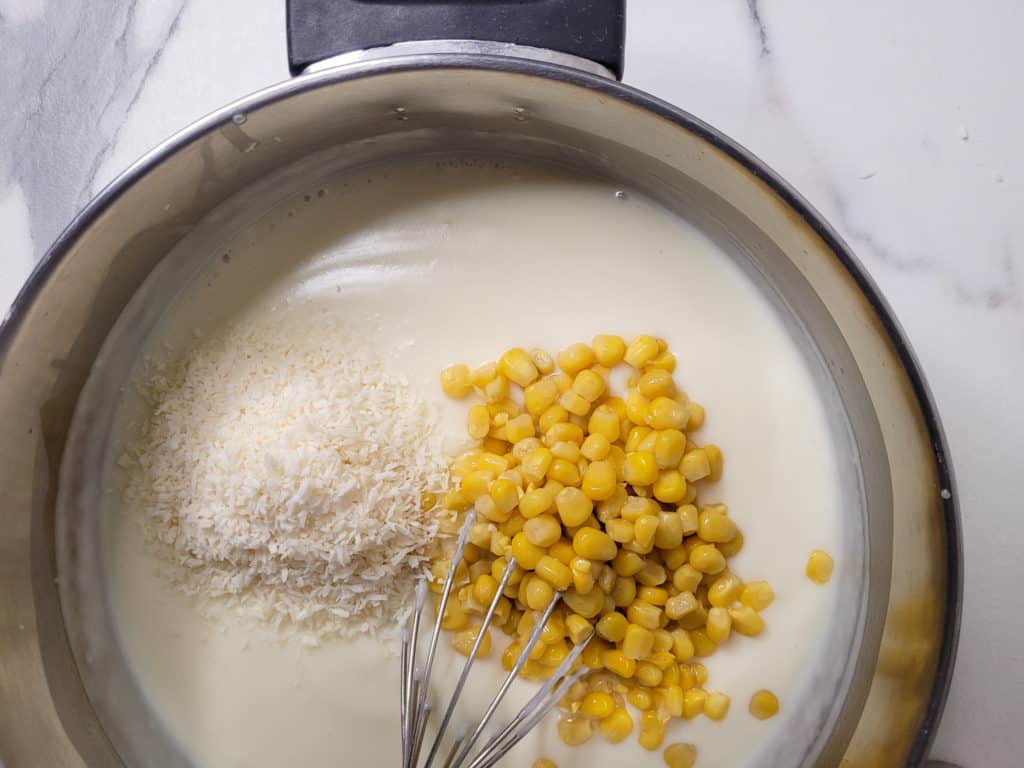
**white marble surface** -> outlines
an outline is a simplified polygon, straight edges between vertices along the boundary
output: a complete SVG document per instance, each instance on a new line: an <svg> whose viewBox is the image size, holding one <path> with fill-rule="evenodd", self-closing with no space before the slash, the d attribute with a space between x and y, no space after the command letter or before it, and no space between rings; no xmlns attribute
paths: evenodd
<svg viewBox="0 0 1024 768"><path fill-rule="evenodd" d="M733 136L775 167L836 224L882 287L918 352L943 416L963 497L966 583L962 644L954 684L934 756L981 768L1019 765L1024 747L1024 616L1020 592L1024 508L1011 483L1024 469L1024 165L1020 131L1024 116L1023 5L1016 0L857 0L632 0L629 11L626 80L686 108ZM0 278L0 305L6 306L35 261L78 208L137 156L180 127L229 100L287 77L282 0L0 0Z"/></svg>

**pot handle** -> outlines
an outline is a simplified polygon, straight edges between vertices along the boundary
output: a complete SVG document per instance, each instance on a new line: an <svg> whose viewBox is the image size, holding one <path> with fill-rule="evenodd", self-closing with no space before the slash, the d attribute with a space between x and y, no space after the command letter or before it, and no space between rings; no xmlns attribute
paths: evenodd
<svg viewBox="0 0 1024 768"><path fill-rule="evenodd" d="M623 64L625 0L287 0L287 29L289 64L292 74L297 74L311 64L337 55L408 41L446 40L482 40L516 44L557 51L598 62L621 79Z"/></svg>

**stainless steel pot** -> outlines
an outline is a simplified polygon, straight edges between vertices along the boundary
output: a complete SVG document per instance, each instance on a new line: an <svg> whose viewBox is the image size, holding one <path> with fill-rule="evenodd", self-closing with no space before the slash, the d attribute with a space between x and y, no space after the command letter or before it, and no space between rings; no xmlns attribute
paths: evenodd
<svg viewBox="0 0 1024 768"><path fill-rule="evenodd" d="M889 766L922 764L940 716L952 670L960 610L961 554L955 490L942 431L920 370L891 312L847 246L809 204L753 155L693 116L614 80L621 63L621 2L596 2L585 20L556 10L585 33L551 35L551 19L516 29L490 27L510 3L477 3L478 18L450 17L427 30L425 37L499 38L399 44L314 64L331 52L346 4L293 0L290 7L292 65L305 73L222 109L175 136L136 163L97 197L57 240L18 297L0 333L0 650L0 758L8 768L43 766L170 765L180 760L133 687L115 646L89 634L98 609L87 581L100 571L85 531L96 524L88 510L56 512L61 463L74 464L82 455L66 439L79 396L107 334L141 283L183 238L216 224L218 206L273 199L278 180L401 154L474 151L550 159L630 181L708 233L773 297L793 329L816 357L837 424L846 430L856 482L849 490L866 551L861 591L849 602L860 626L846 666L837 673L837 701L804 765ZM346 25L363 43L395 40ZM538 7L566 5L546 1L512 9L528 16ZM382 13L372 5L350 3L358 12ZM387 18L406 37L401 13Z"/></svg>

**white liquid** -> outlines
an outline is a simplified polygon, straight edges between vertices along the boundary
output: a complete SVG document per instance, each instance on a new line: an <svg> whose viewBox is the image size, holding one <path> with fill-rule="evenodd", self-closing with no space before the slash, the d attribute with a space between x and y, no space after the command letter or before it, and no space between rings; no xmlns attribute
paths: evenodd
<svg viewBox="0 0 1024 768"><path fill-rule="evenodd" d="M710 672L709 689L730 693L733 705L726 721L672 721L665 742L697 743L700 767L794 764L815 735L806 732L808 712L820 710L822 693L812 682L828 661L822 637L836 615L836 583L852 577L840 555L832 585L817 588L802 573L809 551L818 548L842 554L838 469L833 440L809 368L771 306L738 268L693 228L638 195L619 196L605 183L499 164L422 162L419 166L368 171L326 184L326 194L292 202L249 228L229 244L230 262L217 258L150 345L183 343L195 327L207 332L228 316L324 311L364 329L393 367L441 405L444 427L455 445L464 441L465 403L445 401L437 385L438 370L453 361L475 365L495 358L508 346L541 347L553 352L599 333L661 335L680 360L675 379L708 413L697 440L718 442L727 458L724 479L700 499L725 501L745 534L745 547L730 565L744 580L767 579L778 597L764 615L768 626L760 638L734 637L705 662ZM121 642L143 690L173 735L200 766L390 766L398 764L398 663L380 644L334 642L312 649L228 617L203 619L190 600L168 590L142 546L137 526L114 516L111 586ZM550 756L561 766L661 766L661 755L640 749L635 736L614 747L596 736L584 747L568 749L557 740L554 714L512 752L503 765L529 767L537 756ZM480 713L504 675L495 654L475 667L466 703ZM749 696L764 687L778 694L782 709L776 718L758 722L747 711ZM450 690L460 661L443 643L437 685ZM505 710L511 712L536 688L520 682Z"/></svg>

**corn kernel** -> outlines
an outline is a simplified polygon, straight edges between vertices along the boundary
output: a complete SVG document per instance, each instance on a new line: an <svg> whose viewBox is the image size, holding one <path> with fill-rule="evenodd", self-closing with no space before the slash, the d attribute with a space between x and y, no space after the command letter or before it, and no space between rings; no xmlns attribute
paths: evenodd
<svg viewBox="0 0 1024 768"><path fill-rule="evenodd" d="M440 376L440 384L443 392L450 397L460 399L468 395L472 388L472 383L470 380L470 372L467 366L463 364L455 364L442 370Z"/></svg>
<svg viewBox="0 0 1024 768"><path fill-rule="evenodd" d="M806 576L817 584L822 585L826 584L831 578L834 566L834 561L827 553L821 550L815 550L811 554L808 560L806 568Z"/></svg>
<svg viewBox="0 0 1024 768"><path fill-rule="evenodd" d="M673 640L673 646L672 651L677 661L684 662L689 661L695 654L695 649L688 631L678 628L671 631L671 635Z"/></svg>
<svg viewBox="0 0 1024 768"><path fill-rule="evenodd" d="M499 373L482 387L482 395L490 402L502 400L507 398L509 393L509 381L505 376Z"/></svg>
<svg viewBox="0 0 1024 768"><path fill-rule="evenodd" d="M543 579L538 577L533 577L526 582L525 597L525 603L528 608L535 611L542 611L546 609L548 605L554 597L554 591L550 583Z"/></svg>
<svg viewBox="0 0 1024 768"><path fill-rule="evenodd" d="M622 642L625 636L629 622L623 614L614 611L603 615L596 625L596 631L599 636L613 643L618 643Z"/></svg>
<svg viewBox="0 0 1024 768"><path fill-rule="evenodd" d="M709 639L717 645L726 641L730 635L732 623L730 615L726 608L716 607L712 607L708 612L708 617L705 631Z"/></svg>
<svg viewBox="0 0 1024 768"><path fill-rule="evenodd" d="M650 401L646 423L656 430L666 430L670 429L681 430L686 427L688 415L685 405L672 398L661 396Z"/></svg>
<svg viewBox="0 0 1024 768"><path fill-rule="evenodd" d="M551 515L540 515L525 521L523 532L530 543L542 548L547 548L560 539L562 530L561 523Z"/></svg>
<svg viewBox="0 0 1024 768"><path fill-rule="evenodd" d="M657 432L654 451L656 462L660 469L674 469L678 467L685 451L686 439L683 433L677 429L665 429Z"/></svg>
<svg viewBox="0 0 1024 768"><path fill-rule="evenodd" d="M753 581L747 583L743 588L739 598L742 603L747 606L758 612L762 611L772 604L775 596L774 591L768 582L764 581Z"/></svg>
<svg viewBox="0 0 1024 768"><path fill-rule="evenodd" d="M474 596L478 602L484 605L489 605L497 593L499 582L488 572L481 575L476 579L473 590Z"/></svg>
<svg viewBox="0 0 1024 768"><path fill-rule="evenodd" d="M712 544L700 544L691 551L689 564L702 573L713 574L719 573L726 567L725 558L717 548Z"/></svg>
<svg viewBox="0 0 1024 768"><path fill-rule="evenodd" d="M652 488L655 498L664 503L675 503L681 501L685 495L687 484L681 473L676 470L665 470L660 473Z"/></svg>
<svg viewBox="0 0 1024 768"><path fill-rule="evenodd" d="M618 518L609 520L605 524L605 531L611 537L613 541L620 543L627 543L633 539L634 523L623 519Z"/></svg>
<svg viewBox="0 0 1024 768"><path fill-rule="evenodd" d="M538 421L537 425L540 431L545 434L557 424L563 423L567 423L569 416L568 412L556 402L543 412Z"/></svg>
<svg viewBox="0 0 1024 768"><path fill-rule="evenodd" d="M756 718L760 720L768 719L774 716L779 710L779 702L777 697L770 691L762 689L754 693L750 699L749 708L750 713Z"/></svg>
<svg viewBox="0 0 1024 768"><path fill-rule="evenodd" d="M566 631L568 636L575 646L581 643L591 634L592 625L585 618L575 613L571 613L565 618Z"/></svg>
<svg viewBox="0 0 1024 768"><path fill-rule="evenodd" d="M577 463L580 458L580 449L577 443L569 441L561 441L553 444L550 448L552 455L558 459L562 459L571 463Z"/></svg>
<svg viewBox="0 0 1024 768"><path fill-rule="evenodd" d="M651 751L655 751L659 749L664 739L664 727L660 720L654 720L650 726L641 728L638 738L638 743L645 749ZM653 714L651 711L644 714Z"/></svg>
<svg viewBox="0 0 1024 768"><path fill-rule="evenodd" d="M575 486L579 484L581 479L579 469L577 465L564 459L556 458L552 460L547 472L547 477L561 483L566 486ZM586 498L582 492L579 493ZM579 490L573 487L573 490Z"/></svg>
<svg viewBox="0 0 1024 768"><path fill-rule="evenodd" d="M645 603L659 607L663 607L666 603L669 596L668 591L659 587L643 586L638 591L638 598Z"/></svg>
<svg viewBox="0 0 1024 768"><path fill-rule="evenodd" d="M722 453L718 446L713 444L706 444L703 449L708 458L710 467L710 472L706 479L711 482L717 482L722 476L724 462Z"/></svg>
<svg viewBox="0 0 1024 768"><path fill-rule="evenodd" d="M469 656L475 643L480 630L479 626L462 630L455 633L452 639L452 645L457 652L464 656ZM476 655L477 659L485 658L489 655L491 648L491 640L489 631L485 630Z"/></svg>
<svg viewBox="0 0 1024 768"><path fill-rule="evenodd" d="M528 414L522 414L509 420L506 425L506 440L514 443L535 436L535 427L532 417Z"/></svg>
<svg viewBox="0 0 1024 768"><path fill-rule="evenodd" d="M618 551L615 541L606 533L597 529L586 527L577 531L573 538L573 549L581 557L593 560L606 561L614 559Z"/></svg>
<svg viewBox="0 0 1024 768"><path fill-rule="evenodd" d="M568 746L578 746L584 743L590 739L593 732L590 720L581 715L569 715L559 720L557 727L558 734L562 741Z"/></svg>
<svg viewBox="0 0 1024 768"><path fill-rule="evenodd" d="M525 387L532 383L539 375L538 369L530 355L524 350L520 348L512 348L505 352L498 361L499 371L508 379L521 387Z"/></svg>
<svg viewBox="0 0 1024 768"><path fill-rule="evenodd" d="M573 582L573 578L571 569L561 562L553 557L546 555L539 559L534 570L537 575L542 578L555 588L560 590L568 588Z"/></svg>
<svg viewBox="0 0 1024 768"><path fill-rule="evenodd" d="M554 458L552 453L549 448L542 446L532 451L522 459L521 470L525 478L532 483L538 483L545 477L552 464Z"/></svg>
<svg viewBox="0 0 1024 768"><path fill-rule="evenodd" d="M593 350L585 344L577 343L570 346L558 353L557 358L558 363L563 371L572 376L594 364L595 358Z"/></svg>
<svg viewBox="0 0 1024 768"><path fill-rule="evenodd" d="M569 567L576 555L573 549L571 541L563 537L549 548L549 554L556 559Z"/></svg>
<svg viewBox="0 0 1024 768"><path fill-rule="evenodd" d="M512 549L512 554L516 559L519 566L527 570L533 570L542 557L546 554L545 550L535 545L529 541L525 534L521 532L512 537L511 545Z"/></svg>
<svg viewBox="0 0 1024 768"><path fill-rule="evenodd" d="M580 449L581 454L590 461L602 461L606 459L610 451L611 446L610 441L602 434L597 433L593 434L589 434L585 439Z"/></svg>
<svg viewBox="0 0 1024 768"><path fill-rule="evenodd" d="M730 701L730 697L723 693L718 692L708 693L707 699L704 704L704 713L710 720L719 721L725 718L728 712Z"/></svg>
<svg viewBox="0 0 1024 768"><path fill-rule="evenodd" d="M741 552L744 542L742 531L737 530L736 535L729 541L718 544L719 551L727 558L730 558Z"/></svg>
<svg viewBox="0 0 1024 768"><path fill-rule="evenodd" d="M614 712L602 720L598 726L603 736L611 743L619 743L629 736L633 729L633 719L625 708L617 707Z"/></svg>
<svg viewBox="0 0 1024 768"><path fill-rule="evenodd" d="M652 688L661 684L664 675L661 669L656 665L648 661L638 661L634 679L643 686Z"/></svg>
<svg viewBox="0 0 1024 768"><path fill-rule="evenodd" d="M700 429L704 422L705 418L705 409L699 404L689 400L686 406L688 414L687 426L688 430L692 432Z"/></svg>
<svg viewBox="0 0 1024 768"><path fill-rule="evenodd" d="M542 757L535 760L531 767L532 768L558 768L557 764L551 759Z"/></svg>
<svg viewBox="0 0 1024 768"><path fill-rule="evenodd" d="M605 380L597 373L592 370L587 369L579 372L574 379L571 390L581 396L587 403L589 412L589 404L595 401L604 394L606 387Z"/></svg>
<svg viewBox="0 0 1024 768"><path fill-rule="evenodd" d="M595 357L598 363L609 368L616 366L621 362L625 353L626 347L625 343L621 336L613 335L595 335L592 340L592 346Z"/></svg>
<svg viewBox="0 0 1024 768"><path fill-rule="evenodd" d="M683 718L687 719L691 719L704 712L704 707L708 697L707 692L699 688L692 688L684 692Z"/></svg>
<svg viewBox="0 0 1024 768"><path fill-rule="evenodd" d="M697 448L684 454L680 464L680 470L688 482L695 482L710 476L710 462L706 450L702 448Z"/></svg>
<svg viewBox="0 0 1024 768"><path fill-rule="evenodd" d="M763 631L764 627L764 621L757 611L751 607L742 603L735 603L728 610L732 623L732 628L739 634L746 636L752 637L760 635Z"/></svg>
<svg viewBox="0 0 1024 768"><path fill-rule="evenodd" d="M671 397L676 394L676 387L670 372L655 368L646 370L640 378L637 384L637 390L646 397L652 399L662 396Z"/></svg>
<svg viewBox="0 0 1024 768"><path fill-rule="evenodd" d="M594 719L603 719L611 715L615 708L615 702L611 694L601 691L592 691L584 697L580 711L587 717Z"/></svg>
<svg viewBox="0 0 1024 768"><path fill-rule="evenodd" d="M485 405L478 404L472 406L468 411L466 424L468 434L475 439L482 439L487 436L490 429L490 416Z"/></svg>
<svg viewBox="0 0 1024 768"><path fill-rule="evenodd" d="M571 610L585 618L590 619L599 615L605 606L605 596L600 590L595 588L584 594L579 593L575 588L570 588L564 593L563 600Z"/></svg>
<svg viewBox="0 0 1024 768"><path fill-rule="evenodd" d="M591 591L595 585L595 581L592 564L589 560L577 557L571 561L570 566L573 577L573 585L577 592L581 594L585 594Z"/></svg>
<svg viewBox="0 0 1024 768"><path fill-rule="evenodd" d="M693 744L685 743L678 743L667 746L662 754L667 768L692 768L696 764L697 754L697 749Z"/></svg>
<svg viewBox="0 0 1024 768"><path fill-rule="evenodd" d="M656 462L653 454L645 451L635 451L627 454L623 472L624 480L634 486L645 486L650 485L658 479L658 471Z"/></svg>
<svg viewBox="0 0 1024 768"><path fill-rule="evenodd" d="M627 616L632 623L650 630L658 629L661 625L662 608L639 599L627 608Z"/></svg>
<svg viewBox="0 0 1024 768"><path fill-rule="evenodd" d="M656 448L659 432L655 430L649 430L636 446L634 450L641 451L645 451L653 454Z"/></svg>
<svg viewBox="0 0 1024 768"><path fill-rule="evenodd" d="M617 573L616 578L610 594L617 608L626 608L636 599L637 589L635 581L632 577L619 576Z"/></svg>
<svg viewBox="0 0 1024 768"><path fill-rule="evenodd" d="M725 543L730 541L736 536L737 528L734 522L722 511L725 507L704 507L699 516L698 536L705 541L711 543Z"/></svg>
<svg viewBox="0 0 1024 768"><path fill-rule="evenodd" d="M644 562L642 567L636 574L636 581L645 586L658 586L666 582L667 578L667 573L662 565L656 562L648 560Z"/></svg>
<svg viewBox="0 0 1024 768"><path fill-rule="evenodd" d="M611 648L602 654L602 663L605 668L613 672L623 678L632 678L635 673L636 667L636 661L632 658L628 656L620 649Z"/></svg>
<svg viewBox="0 0 1024 768"><path fill-rule="evenodd" d="M549 447L562 442L568 442L576 444L578 446L582 445L584 438L584 434L582 428L578 425L567 421L563 421L553 425L544 434L544 441Z"/></svg>
<svg viewBox="0 0 1024 768"><path fill-rule="evenodd" d="M699 514L697 508L691 504L685 504L677 508L683 528L683 535L688 536L698 533L699 525Z"/></svg>
<svg viewBox="0 0 1024 768"><path fill-rule="evenodd" d="M629 344L624 354L624 358L625 362L634 368L639 371L652 360L656 358L659 354L659 347L656 339L647 335L641 335L634 338Z"/></svg>
<svg viewBox="0 0 1024 768"><path fill-rule="evenodd" d="M631 390L626 399L626 417L629 421L638 426L642 425L646 426L648 422L650 407L650 401L636 390Z"/></svg>
<svg viewBox="0 0 1024 768"><path fill-rule="evenodd" d="M550 510L554 504L554 495L547 487L531 489L524 494L519 503L519 511L522 516L527 519L536 517Z"/></svg>
<svg viewBox="0 0 1024 768"><path fill-rule="evenodd" d="M518 504L519 500L519 489L518 484L509 479L500 478L493 481L489 487L489 494L494 500L501 515L507 517ZM496 522L504 522L502 519Z"/></svg>
<svg viewBox="0 0 1024 768"><path fill-rule="evenodd" d="M708 635L704 629L695 628L690 630L690 638L694 646L695 655L699 657L707 657L712 655L716 649L716 644Z"/></svg>

